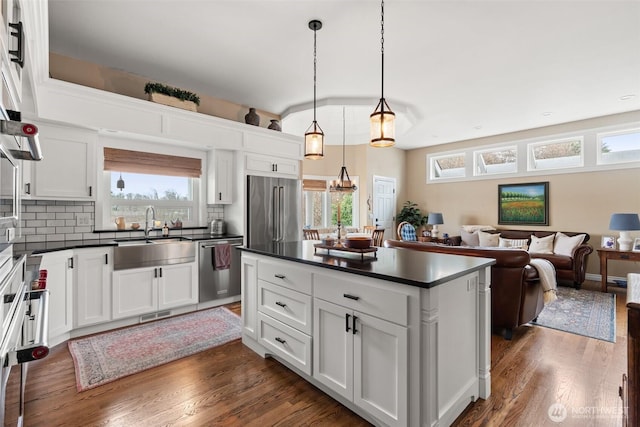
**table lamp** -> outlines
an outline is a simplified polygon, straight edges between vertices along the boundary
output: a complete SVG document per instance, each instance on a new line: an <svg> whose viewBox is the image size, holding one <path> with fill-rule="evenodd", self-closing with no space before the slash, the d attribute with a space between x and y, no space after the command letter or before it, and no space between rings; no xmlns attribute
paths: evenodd
<svg viewBox="0 0 640 427"><path fill-rule="evenodd" d="M428 225L432 225L431 235L433 238L437 238L439 232L437 227L439 224L443 224L443 217L442 213L429 213L427 223Z"/></svg>
<svg viewBox="0 0 640 427"><path fill-rule="evenodd" d="M612 230L620 231L620 236L618 239L618 247L620 251L631 251L633 240L630 235L630 230L640 230L640 219L638 214L630 213L615 213L611 215L609 229Z"/></svg>

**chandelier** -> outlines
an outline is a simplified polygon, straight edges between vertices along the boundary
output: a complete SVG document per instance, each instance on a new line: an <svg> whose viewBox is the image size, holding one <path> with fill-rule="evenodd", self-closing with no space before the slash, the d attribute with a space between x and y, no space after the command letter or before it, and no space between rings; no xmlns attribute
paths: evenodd
<svg viewBox="0 0 640 427"><path fill-rule="evenodd" d="M358 189L355 182L351 180L347 171L345 164L345 109L343 106L343 130L342 153L342 166L337 180L332 180L330 183L330 188L329 188L331 192L352 192Z"/></svg>

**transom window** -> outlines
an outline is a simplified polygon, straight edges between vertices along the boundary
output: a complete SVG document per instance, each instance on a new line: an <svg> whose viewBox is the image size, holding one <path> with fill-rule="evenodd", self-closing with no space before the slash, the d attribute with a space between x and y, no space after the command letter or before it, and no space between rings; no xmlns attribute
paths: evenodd
<svg viewBox="0 0 640 427"><path fill-rule="evenodd" d="M434 180L448 178L454 178L465 177L466 173L465 168L465 153L458 153L454 154L439 156L430 156L428 161L429 163L430 177Z"/></svg>
<svg viewBox="0 0 640 427"><path fill-rule="evenodd" d="M598 142L598 164L611 164L633 162L640 161L640 129L632 129L623 131L598 134L597 138Z"/></svg>
<svg viewBox="0 0 640 427"><path fill-rule="evenodd" d="M569 139L539 142L528 144L528 167L529 171L538 170L557 169L583 166L583 137L576 137Z"/></svg>
<svg viewBox="0 0 640 427"><path fill-rule="evenodd" d="M474 152L474 173L476 176L481 175L508 173L512 173L517 171L517 147L500 147L502 148L479 151Z"/></svg>

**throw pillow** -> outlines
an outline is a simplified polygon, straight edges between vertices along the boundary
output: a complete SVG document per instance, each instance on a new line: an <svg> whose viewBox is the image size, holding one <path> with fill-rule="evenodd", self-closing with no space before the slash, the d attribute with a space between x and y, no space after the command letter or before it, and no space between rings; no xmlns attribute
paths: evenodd
<svg viewBox="0 0 640 427"><path fill-rule="evenodd" d="M574 249L581 244L586 236L585 234L580 234L573 236L568 236L561 232L557 232L555 236L555 240L553 252L556 254L561 255L572 256Z"/></svg>
<svg viewBox="0 0 640 427"><path fill-rule="evenodd" d="M531 242L529 248L529 252L532 253L549 254L553 254L553 248L555 235L552 234L548 236L540 238L536 237L535 235L531 235Z"/></svg>
<svg viewBox="0 0 640 427"><path fill-rule="evenodd" d="M498 247L499 243L500 233L495 234L489 233L479 230L478 229L479 245L481 247Z"/></svg>
<svg viewBox="0 0 640 427"><path fill-rule="evenodd" d="M527 250L528 248L528 239L508 239L500 237L499 242L499 247L513 248L518 249L522 249Z"/></svg>
<svg viewBox="0 0 640 427"><path fill-rule="evenodd" d="M460 243L464 246L478 246L480 245L478 231L470 232L467 231L463 229L461 231L461 237L462 243Z"/></svg>

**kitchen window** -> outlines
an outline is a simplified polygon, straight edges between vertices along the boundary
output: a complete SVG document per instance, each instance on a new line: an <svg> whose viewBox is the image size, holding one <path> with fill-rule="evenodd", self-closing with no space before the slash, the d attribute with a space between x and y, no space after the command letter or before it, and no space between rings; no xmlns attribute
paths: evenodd
<svg viewBox="0 0 640 427"><path fill-rule="evenodd" d="M201 169L201 159L190 158L109 148L104 148L104 172L105 188L109 189L108 214L104 215L104 226L109 227L114 224L116 217L124 216L128 229L131 222L138 222L144 227L146 210L149 205L154 206L157 222L156 227L180 219L184 226L197 226L200 202L199 192Z"/></svg>

